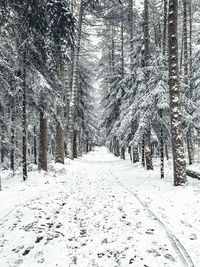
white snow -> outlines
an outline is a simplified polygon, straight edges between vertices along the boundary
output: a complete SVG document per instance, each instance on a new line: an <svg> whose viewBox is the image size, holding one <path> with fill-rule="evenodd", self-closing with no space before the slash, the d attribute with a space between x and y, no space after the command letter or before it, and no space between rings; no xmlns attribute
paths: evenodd
<svg viewBox="0 0 200 267"><path fill-rule="evenodd" d="M44 266L53 267L57 266L61 267L74 266L82 267L95 266L103 267L132 266L138 267L143 266L155 267L170 266L200 266L200 254L199 250L200 244L200 209L199 205L200 181L190 179L187 187L172 187L172 167L169 162L165 167L166 178L160 181L158 164L153 171L146 171L138 164L133 164L128 160L123 161L115 157L104 148L96 148L96 150L75 161L69 161L66 165L58 164L51 164L49 173L40 173L36 170L29 173L29 177L26 183L21 181L20 173L5 179L6 173L2 173L2 184L3 190L0 194L0 265L4 267L17 266L29 267Z"/></svg>

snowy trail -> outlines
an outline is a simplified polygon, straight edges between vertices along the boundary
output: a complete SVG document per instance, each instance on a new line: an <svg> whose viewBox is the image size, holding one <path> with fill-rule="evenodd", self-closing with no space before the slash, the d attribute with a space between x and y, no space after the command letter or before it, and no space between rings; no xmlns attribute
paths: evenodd
<svg viewBox="0 0 200 267"><path fill-rule="evenodd" d="M2 218L0 225L0 261L2 267L21 266L25 267L46 266L50 267L58 266L62 267L73 266L83 267L94 266L102 267L133 266L137 267L188 266L195 266L184 256L184 248L176 248L172 245L163 228L149 211L146 206L139 202L137 198L129 192L128 188L116 181L116 177L111 173L120 168L118 159L116 159L104 149L100 148L80 159L57 169L44 185L41 192L39 186L34 187L38 193L30 196L30 200L26 200Z"/></svg>
<svg viewBox="0 0 200 267"><path fill-rule="evenodd" d="M136 194L132 191L126 186L122 183L120 182L116 175L114 175L112 171L111 169L111 173L114 177L119 185L124 188L138 200L139 202L149 213L158 223L165 231L173 247L180 259L180 260L183 264L183 266L194 267L194 264L191 258L186 249L181 243L179 240L167 227L158 217L159 216L155 215L153 211L149 208L147 204L146 204L139 198L137 194Z"/></svg>

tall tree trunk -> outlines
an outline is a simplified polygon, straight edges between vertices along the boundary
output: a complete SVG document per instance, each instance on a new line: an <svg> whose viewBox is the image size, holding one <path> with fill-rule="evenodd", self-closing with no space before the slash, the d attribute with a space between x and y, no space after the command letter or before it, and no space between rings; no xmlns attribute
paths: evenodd
<svg viewBox="0 0 200 267"><path fill-rule="evenodd" d="M70 105L71 90L70 87L69 76L68 65L66 62L65 66L64 75L64 81L66 93L66 106L67 120L67 124L69 123L69 119Z"/></svg>
<svg viewBox="0 0 200 267"><path fill-rule="evenodd" d="M82 140L80 132L78 138L77 152L79 157L81 157L83 152L82 149Z"/></svg>
<svg viewBox="0 0 200 267"><path fill-rule="evenodd" d="M165 178L164 177L164 147L163 132L163 128L161 124L160 139L160 171L161 179ZM167 27L167 0L164 0L164 18L163 35L163 56L165 56L166 52L166 43ZM160 112L160 116L162 120L163 117L163 110L161 109Z"/></svg>
<svg viewBox="0 0 200 267"><path fill-rule="evenodd" d="M169 156L167 143L165 143L165 151L166 159L169 160Z"/></svg>
<svg viewBox="0 0 200 267"><path fill-rule="evenodd" d="M119 140L116 140L116 156L119 157L120 157L120 147Z"/></svg>
<svg viewBox="0 0 200 267"><path fill-rule="evenodd" d="M39 163L38 161L39 166L38 166L40 170L48 171L47 170L47 151L48 147L47 138L47 118L46 114L47 110L47 103L45 102L44 95L41 97L40 114L40 134L39 132L40 138L39 155Z"/></svg>
<svg viewBox="0 0 200 267"><path fill-rule="evenodd" d="M123 147L121 147L121 159L125 160L125 148Z"/></svg>
<svg viewBox="0 0 200 267"><path fill-rule="evenodd" d="M145 68L148 68L149 66L150 55L149 54L149 2L148 0L144 0L144 44L145 48L144 55L144 60ZM150 126L149 124L147 131L146 130L145 144L145 148L146 166L147 170L152 170L153 168L153 166L151 154L151 140L150 133L151 135ZM146 69L145 72L145 82L148 92L148 84L150 76L150 71Z"/></svg>
<svg viewBox="0 0 200 267"><path fill-rule="evenodd" d="M14 147L15 135L14 120L14 109L13 111L14 105L12 105L11 116L11 141L10 139L11 143L10 158L10 166L11 170L15 171L14 170L14 165L15 161L14 163L15 159L14 154L15 150ZM12 101L13 103L13 100Z"/></svg>
<svg viewBox="0 0 200 267"><path fill-rule="evenodd" d="M38 165L37 164L37 141L36 137L37 139L36 126L34 126L34 150L33 148L34 152L34 164Z"/></svg>
<svg viewBox="0 0 200 267"><path fill-rule="evenodd" d="M60 76L61 84L59 90L59 95L61 103L57 105L57 119L56 138L56 151L55 162L64 164L64 129L63 131L64 125L64 110L63 106L64 90L64 73L62 69L61 78Z"/></svg>
<svg viewBox="0 0 200 267"><path fill-rule="evenodd" d="M141 150L142 154L142 166L145 167L145 142L144 137L143 135L142 144L142 152Z"/></svg>
<svg viewBox="0 0 200 267"><path fill-rule="evenodd" d="M111 68L113 74L115 71L115 29L113 25L111 27Z"/></svg>
<svg viewBox="0 0 200 267"><path fill-rule="evenodd" d="M89 151L89 144L87 139L86 142L86 155Z"/></svg>
<svg viewBox="0 0 200 267"><path fill-rule="evenodd" d="M177 186L182 184L186 182L187 178L186 177L186 165L184 151L183 141L182 122L181 107L179 86L179 82L178 59L178 48L177 31L178 9L178 0L169 0L169 9L168 30L169 39L168 37L169 56L169 80L170 102L171 128L172 148L174 171L174 185Z"/></svg>
<svg viewBox="0 0 200 267"><path fill-rule="evenodd" d="M165 0L164 1L164 18L163 25L164 23L163 30L163 55L167 54L166 53L166 46L167 30L167 2L169 1Z"/></svg>
<svg viewBox="0 0 200 267"><path fill-rule="evenodd" d="M66 141L64 145L65 149L65 156L68 157L69 155L69 150L68 143L69 137L69 121L70 107L70 103L71 91L69 77L69 68L68 63L66 63L64 68L64 79L66 102L66 133L67 131L66 137Z"/></svg>
<svg viewBox="0 0 200 267"><path fill-rule="evenodd" d="M188 14L187 10L189 7L189 14L190 20L189 18L190 26L190 36L189 34L190 40L190 48L189 46L190 56L191 57L192 50L191 46L192 30L192 24L191 7L191 3L189 4L188 5L186 0L183 0L183 29L184 49L184 70L185 82L187 86L189 86L188 98L192 99L192 89L191 82L189 85L188 78L189 74L188 67L188 43L188 39L187 20L187 14ZM191 165L193 163L194 159L194 155L193 138L193 134L192 126L190 125L188 130L187 137L187 141L188 157L189 165ZM189 65L191 69L191 64ZM191 58L190 58L190 62L191 62Z"/></svg>
<svg viewBox="0 0 200 267"><path fill-rule="evenodd" d="M161 126L160 141L160 161L161 159L160 165L160 169L161 179L165 178L164 177L164 147L163 132L163 127ZM163 117L163 113L161 109L160 113L161 111L161 118Z"/></svg>
<svg viewBox="0 0 200 267"><path fill-rule="evenodd" d="M75 131L74 136L74 147L73 154L74 158L77 158L78 156L77 143L77 134Z"/></svg>
<svg viewBox="0 0 200 267"><path fill-rule="evenodd" d="M51 151L54 158L55 158L56 154L56 148L54 135L51 139Z"/></svg>
<svg viewBox="0 0 200 267"><path fill-rule="evenodd" d="M128 152L130 156L130 160L132 161L132 150L130 145L128 148Z"/></svg>
<svg viewBox="0 0 200 267"><path fill-rule="evenodd" d="M124 77L124 29L123 14L121 17L121 74L123 80Z"/></svg>
<svg viewBox="0 0 200 267"><path fill-rule="evenodd" d="M26 72L27 54L26 47L25 45L23 56L23 84L22 103L22 162L23 178L24 182L27 178L27 133L26 116L26 104L27 106L26 93L27 86L26 81Z"/></svg>
<svg viewBox="0 0 200 267"><path fill-rule="evenodd" d="M130 41L129 39L130 45L130 70L133 71L133 55L132 57L133 49L133 0L129 0L129 37Z"/></svg>
<svg viewBox="0 0 200 267"><path fill-rule="evenodd" d="M82 29L83 13L83 0L81 0L79 13L78 30L78 39L77 46L75 50L74 63L73 67L72 84L72 92L70 102L69 122L69 136L68 140L69 154L70 159L74 160L74 142L75 122L75 115L76 105L77 95L78 75L79 58L80 50L80 46Z"/></svg>

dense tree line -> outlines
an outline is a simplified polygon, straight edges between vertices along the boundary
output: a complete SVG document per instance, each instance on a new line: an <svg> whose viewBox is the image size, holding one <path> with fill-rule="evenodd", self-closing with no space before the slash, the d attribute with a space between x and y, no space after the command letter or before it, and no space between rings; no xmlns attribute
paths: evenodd
<svg viewBox="0 0 200 267"><path fill-rule="evenodd" d="M39 169L47 171L47 164L53 157L56 162L64 163L64 156L72 158L90 150L95 141L97 129L92 103L92 67L88 57L86 56L79 60L79 53L84 47L84 40L81 33L81 27L84 22L83 13L95 9L98 1L82 1L78 2L62 0L29 1L23 0L18 1L12 0L6 1L2 0L0 5L0 79L1 97L0 101L1 121L1 162L3 167L14 170L22 164L24 181L27 177L27 166L31 163L38 164Z"/></svg>
<svg viewBox="0 0 200 267"><path fill-rule="evenodd" d="M103 52L99 62L100 77L102 92L102 105L104 109L102 125L105 129L105 141L112 152L117 156L125 157L125 150L129 150L131 161L136 162L141 159L142 164L149 170L153 169L152 157L161 157L161 178L164 178L164 155L168 159L171 148L174 165L174 184L179 185L186 182L186 158L189 164L194 163L195 146L199 144L199 123L198 106L199 100L198 95L200 78L199 73L199 25L198 19L200 8L198 1L184 1L170 0L158 1L144 0L143 5L137 6L133 0L128 0L112 5L102 19L103 29L99 29L99 34L102 38L101 48Z"/></svg>
<svg viewBox="0 0 200 267"><path fill-rule="evenodd" d="M2 0L0 4L0 82L1 96L0 101L1 123L1 167L14 169L22 165L23 171L23 179L27 179L27 169L30 163L38 164L39 169L47 171L48 162L53 159L59 163L64 163L65 156L73 159L91 150L92 145L99 143L99 136L101 132L101 144L106 144L114 155L125 159L125 152L129 152L130 158L134 163L140 161L147 170L153 170L153 157L160 157L161 178L164 178L164 159L172 156L174 165L174 186L186 183L186 163L193 164L195 160L195 149L199 144L199 116L198 112L200 77L199 65L200 61L199 15L200 11L199 1L175 0L144 0L139 6L137 1L129 0L43 0ZM97 79L100 86L101 96L101 119L95 115L94 85ZM98 35L99 42L95 48L97 59L91 57L90 50L92 44L88 29L90 29L95 25L94 35Z"/></svg>

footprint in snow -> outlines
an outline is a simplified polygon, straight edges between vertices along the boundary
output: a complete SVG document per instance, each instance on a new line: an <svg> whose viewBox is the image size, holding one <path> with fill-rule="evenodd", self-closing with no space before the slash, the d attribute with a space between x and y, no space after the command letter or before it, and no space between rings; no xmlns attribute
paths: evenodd
<svg viewBox="0 0 200 267"><path fill-rule="evenodd" d="M17 247L11 250L14 251L12 252L19 253L20 250L24 248L24 245L22 245Z"/></svg>
<svg viewBox="0 0 200 267"><path fill-rule="evenodd" d="M189 238L191 239L189 240L197 240L197 236L193 233L192 233Z"/></svg>
<svg viewBox="0 0 200 267"><path fill-rule="evenodd" d="M175 258L170 254L165 254L164 257L169 260L173 262L175 262Z"/></svg>
<svg viewBox="0 0 200 267"><path fill-rule="evenodd" d="M181 220L181 223L190 228L192 228L192 225L186 222Z"/></svg>
<svg viewBox="0 0 200 267"><path fill-rule="evenodd" d="M39 243L44 237L45 236L38 236L35 242L35 243Z"/></svg>
<svg viewBox="0 0 200 267"><path fill-rule="evenodd" d="M151 254L155 257L158 257L162 255L159 253L154 249L151 249L146 251Z"/></svg>
<svg viewBox="0 0 200 267"><path fill-rule="evenodd" d="M154 233L154 229L147 229L145 233L151 235L155 234Z"/></svg>
<svg viewBox="0 0 200 267"><path fill-rule="evenodd" d="M26 248L22 254L24 256L26 256L28 253L29 255L29 253L34 247L35 246L30 246L32 247L28 247L27 250Z"/></svg>

